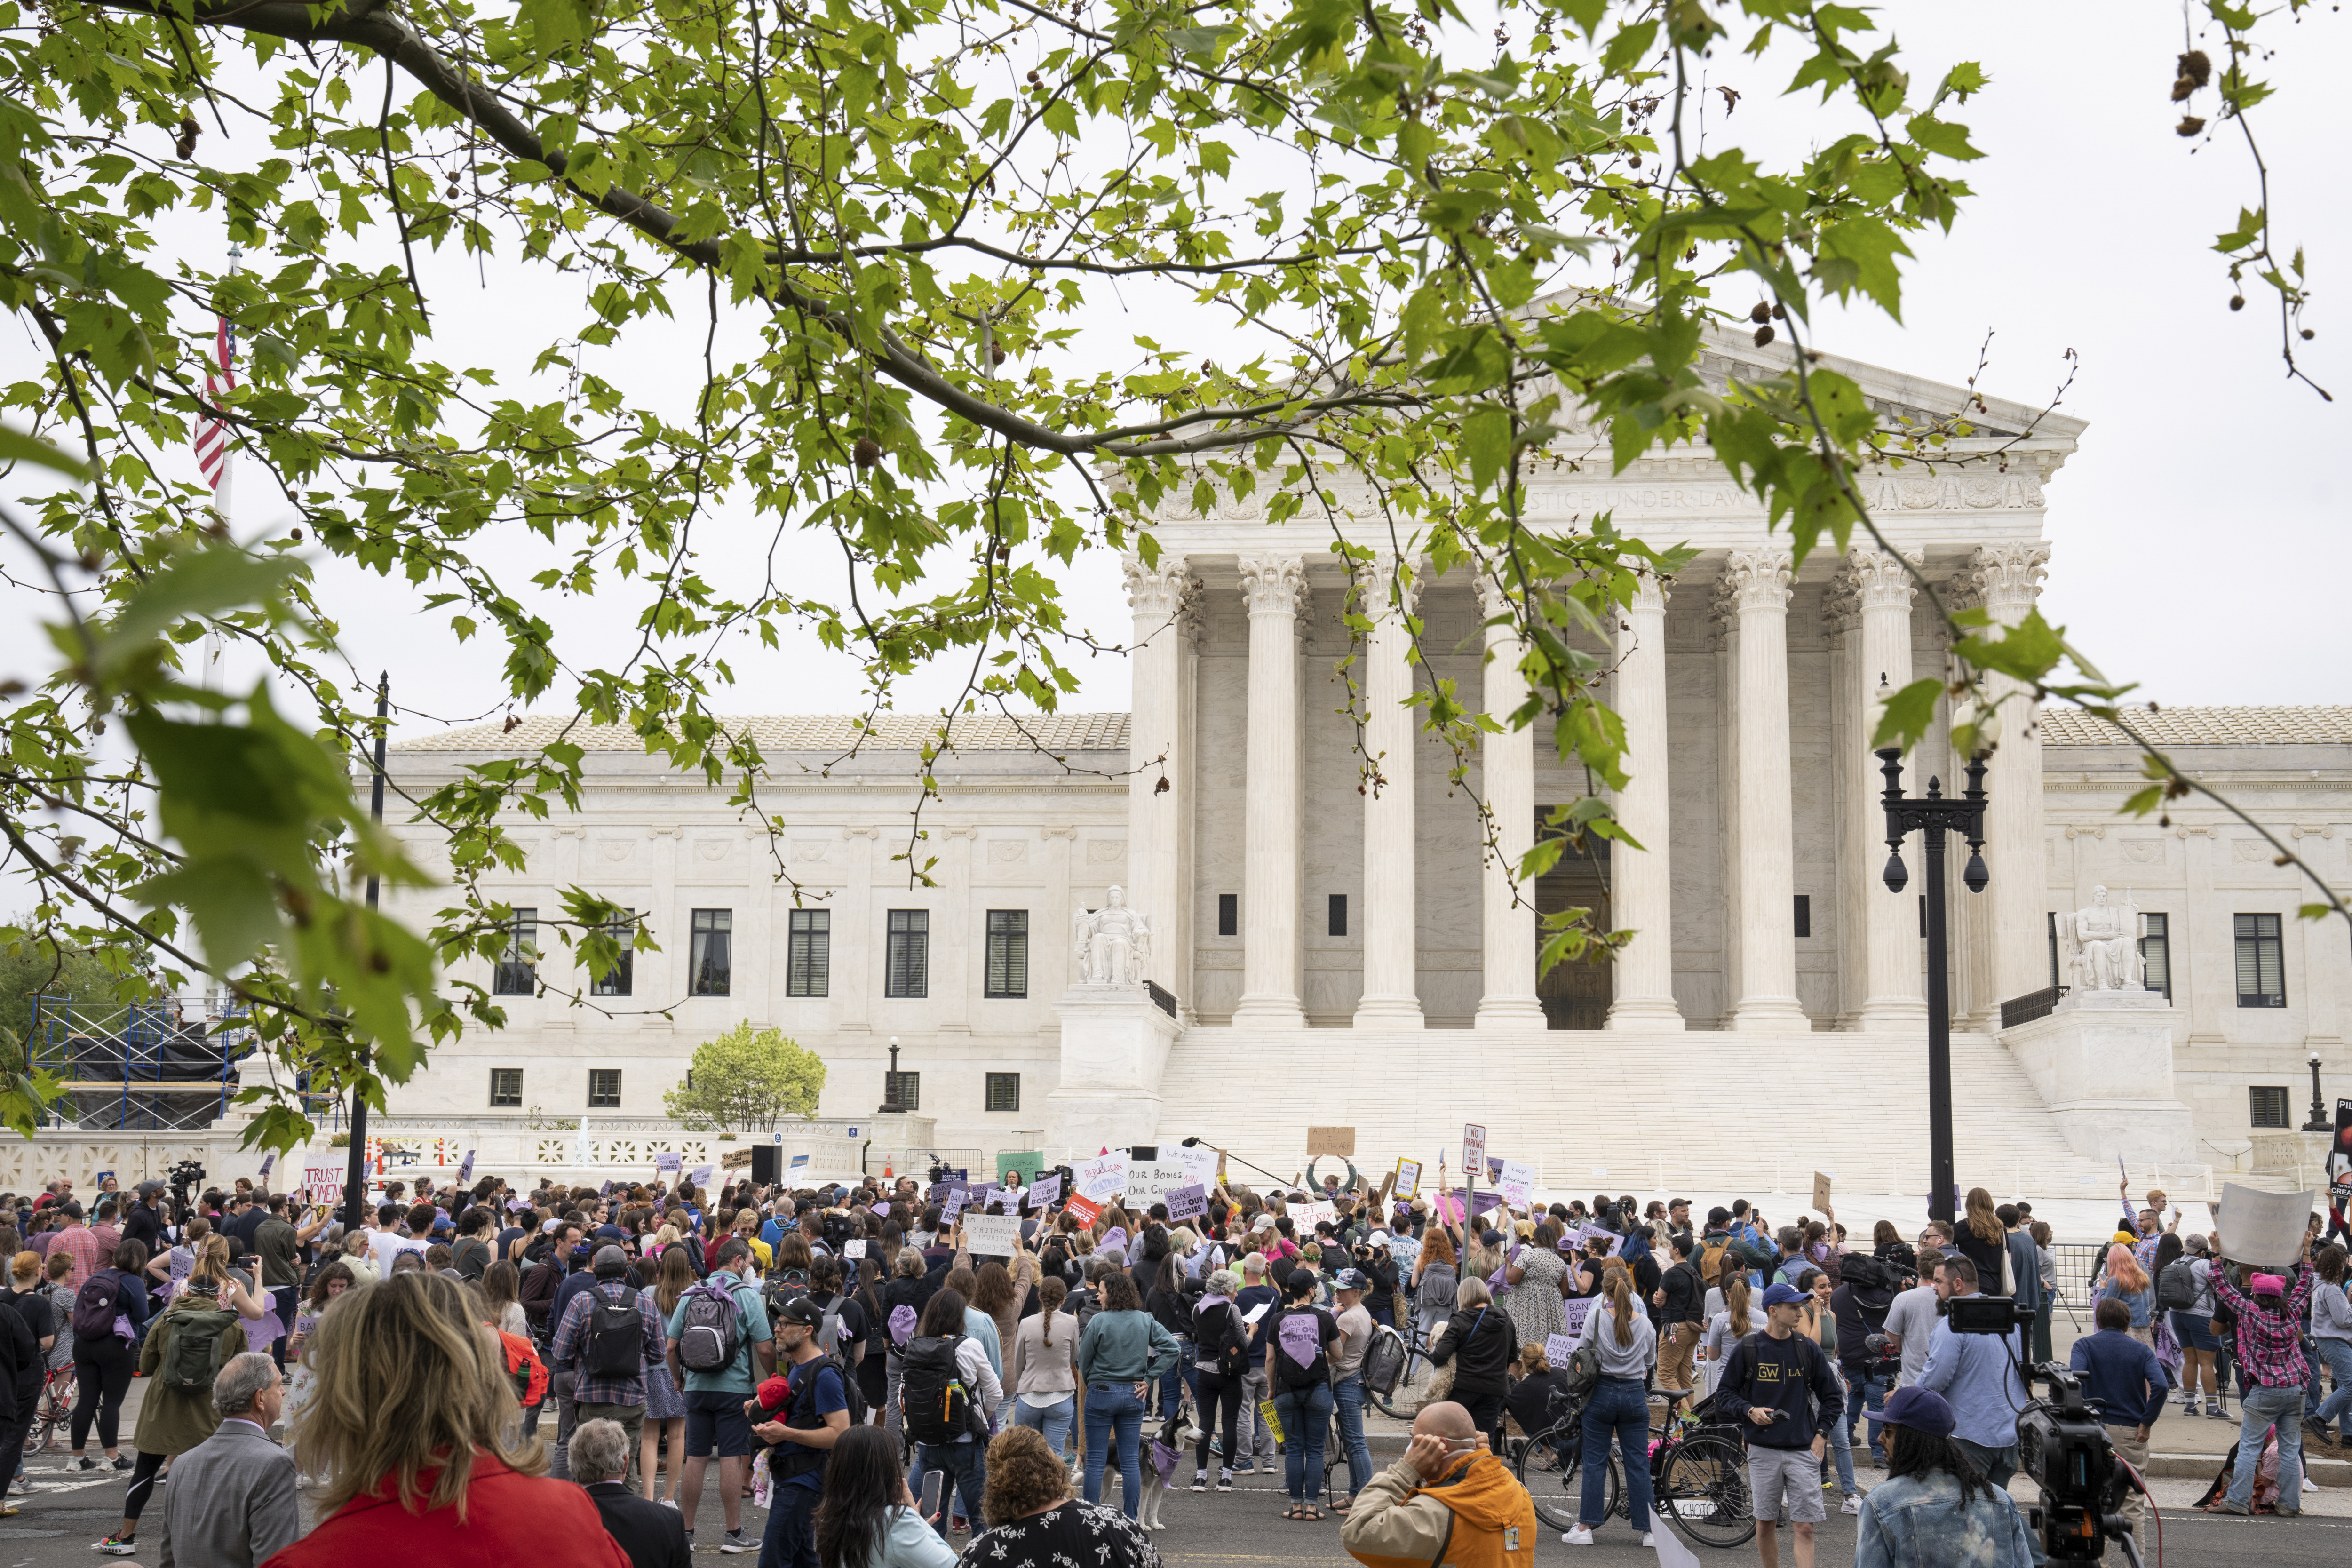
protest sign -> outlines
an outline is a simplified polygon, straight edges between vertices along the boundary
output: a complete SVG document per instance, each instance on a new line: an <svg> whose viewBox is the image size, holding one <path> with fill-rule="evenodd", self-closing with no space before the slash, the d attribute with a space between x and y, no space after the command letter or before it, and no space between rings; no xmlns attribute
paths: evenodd
<svg viewBox="0 0 2352 1568"><path fill-rule="evenodd" d="M1080 1163L1074 1169L1074 1191L1097 1204L1124 1197L1128 1185L1128 1157L1124 1152L1101 1155Z"/></svg>
<svg viewBox="0 0 2352 1568"><path fill-rule="evenodd" d="M1580 1228L1578 1235L1580 1248L1587 1248L1596 1242L1601 1243L1609 1254L1615 1255L1622 1252L1625 1238L1622 1235L1610 1231L1601 1226L1588 1225Z"/></svg>
<svg viewBox="0 0 2352 1568"><path fill-rule="evenodd" d="M1826 1215L1832 1211L1832 1176L1817 1171L1813 1176L1812 1206Z"/></svg>
<svg viewBox="0 0 2352 1568"><path fill-rule="evenodd" d="M1189 1147L1180 1146L1163 1152L1163 1161L1171 1153L1187 1176L1184 1184L1197 1184L1210 1189L1218 1184L1219 1152L1204 1144Z"/></svg>
<svg viewBox="0 0 2352 1568"><path fill-rule="evenodd" d="M1198 1183L1171 1190L1167 1195L1166 1200L1171 1222L1201 1217L1207 1213L1206 1188Z"/></svg>
<svg viewBox="0 0 2352 1568"><path fill-rule="evenodd" d="M673 1173L680 1170L682 1163L682 1155L675 1152L663 1152L657 1153L656 1162L657 1173Z"/></svg>
<svg viewBox="0 0 2352 1568"><path fill-rule="evenodd" d="M1420 1163L1400 1158L1396 1163L1392 1194L1396 1199L1408 1200L1417 1196L1422 1168Z"/></svg>
<svg viewBox="0 0 2352 1568"><path fill-rule="evenodd" d="M1076 1217L1081 1226L1091 1226L1100 1216L1101 1205L1082 1195L1074 1194L1065 1205L1065 1212Z"/></svg>
<svg viewBox="0 0 2352 1568"><path fill-rule="evenodd" d="M1563 1371L1567 1369L1578 1345L1578 1336L1574 1334L1553 1333L1547 1336L1545 1346L1545 1355L1552 1369Z"/></svg>
<svg viewBox="0 0 2352 1568"><path fill-rule="evenodd" d="M1307 1152L1310 1159L1331 1156L1351 1159L1355 1152L1356 1130L1351 1126L1311 1126L1307 1129Z"/></svg>
<svg viewBox="0 0 2352 1568"><path fill-rule="evenodd" d="M967 1214L961 1219L965 1242L972 1257L1009 1257L1017 1252L1021 1223L1017 1216Z"/></svg>
<svg viewBox="0 0 2352 1568"><path fill-rule="evenodd" d="M852 1238L844 1243L844 1258L850 1259L863 1259L866 1255L866 1241L862 1238Z"/></svg>
<svg viewBox="0 0 2352 1568"><path fill-rule="evenodd" d="M1291 1205L1290 1212L1302 1241L1320 1224L1328 1222L1337 1223L1336 1205L1328 1200L1306 1204Z"/></svg>
<svg viewBox="0 0 2352 1568"><path fill-rule="evenodd" d="M2268 1193L2233 1184L2224 1184L2215 1219L2225 1259L2276 1270L2296 1262L2302 1253L2309 1216L2316 1204L2316 1193L2308 1191L2288 1194Z"/></svg>
<svg viewBox="0 0 2352 1568"><path fill-rule="evenodd" d="M708 1163L695 1168L688 1175L689 1184L698 1187L709 1184L715 1172L715 1167Z"/></svg>
<svg viewBox="0 0 2352 1568"><path fill-rule="evenodd" d="M341 1194L344 1180L344 1173L331 1167L308 1167L305 1172L304 1184L313 1203L332 1203Z"/></svg>
<svg viewBox="0 0 2352 1568"><path fill-rule="evenodd" d="M887 1217L890 1211L890 1205L887 1201L869 1205L869 1212L879 1217Z"/></svg>
<svg viewBox="0 0 2352 1568"><path fill-rule="evenodd" d="M751 1167L755 1152L749 1147L723 1152L719 1163L721 1169L731 1172Z"/></svg>
<svg viewBox="0 0 2352 1568"><path fill-rule="evenodd" d="M953 1226L966 1204L969 1189L961 1183L946 1184L940 1204L942 1226Z"/></svg>
<svg viewBox="0 0 2352 1568"><path fill-rule="evenodd" d="M1523 1208L1528 1206L1532 1200L1533 1173L1531 1165L1524 1161L1502 1161L1497 1187L1505 1202L1514 1207Z"/></svg>
<svg viewBox="0 0 2352 1568"><path fill-rule="evenodd" d="M471 1182L477 1151L468 1148L459 1168L458 1182L462 1184Z"/></svg>
<svg viewBox="0 0 2352 1568"><path fill-rule="evenodd" d="M1597 1297L1562 1301L1567 1337L1573 1343L1582 1333L1585 1321ZM1555 1368L1565 1368L1566 1357L1552 1357Z"/></svg>

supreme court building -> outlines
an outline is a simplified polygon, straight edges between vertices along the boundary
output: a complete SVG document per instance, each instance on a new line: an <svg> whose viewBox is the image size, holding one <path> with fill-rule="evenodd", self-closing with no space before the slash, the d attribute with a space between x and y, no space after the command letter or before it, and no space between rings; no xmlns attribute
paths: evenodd
<svg viewBox="0 0 2352 1568"><path fill-rule="evenodd" d="M1041 1148L1050 1158L1196 1135L1289 1173L1308 1123L1355 1125L1363 1159L1434 1158L1465 1120L1487 1122L1494 1152L1543 1162L1562 1188L1692 1186L1839 1163L1874 1193L1925 1190L1925 855L1912 840L1910 887L1890 894L1874 732L1881 694L1946 668L1947 638L1906 561L1951 604L2015 623L2067 562L2061 471L2084 426L1986 397L1972 437L1864 482L1889 549L1819 550L1795 571L1785 542L1703 447L1653 454L1612 474L1604 435L1571 431L1529 488L1530 521L1568 530L1608 511L1622 532L1700 552L1667 586L1647 585L1616 626L1605 695L1626 723L1631 782L1613 806L1643 849L1569 856L1529 889L1510 875L1547 808L1585 794L1588 777L1530 729L1486 735L1457 759L1406 700L1440 679L1490 714L1509 714L1526 695L1490 581L1420 571L1402 604L1385 557L1362 584L1360 642L1345 624L1349 581L1323 525L1266 523L1260 499L1223 495L1203 517L1186 493L1156 521L1157 562L1128 562L1134 688L1129 713L957 719L914 847L909 816L936 716L892 715L862 742L845 718L755 718L772 831L617 730L580 731L591 781L579 816L511 825L531 865L495 886L522 911L547 909L574 882L646 911L663 950L594 983L604 1012L541 995L540 968L571 960L520 928L509 963L473 977L505 993L509 1029L470 1033L393 1100L407 1116L654 1116L698 1043L742 1017L778 1026L827 1059L826 1116L869 1113L898 1041L901 1091L954 1152ZM2340 926L2298 922L2299 878L2209 803L2177 802L2167 825L2114 815L2138 783L2133 750L2093 721L2010 704L1986 775L1986 891L1948 894L1962 1183L2060 1196L2111 1192L2116 1158L2168 1174L2177 1191L2247 1163L2261 1136L2303 1120L2312 1052L2339 1089L2352 951ZM2352 709L2244 709L2151 715L2153 736L2340 875L2352 872ZM2095 902L2095 887L2131 902L2147 999L2077 994L2059 917ZM1148 930L1134 985L1081 983L1072 931L1117 885ZM411 790L536 742L552 719L402 743L392 765ZM1613 961L1538 972L1538 913L1575 906L1635 935ZM1889 417L1933 419L1967 394L1842 363ZM1960 786L1943 712L1904 773L1911 792ZM1378 509L1339 479L1340 531L1352 544L1391 548ZM1777 353L1724 338L1706 373L1754 374Z"/></svg>

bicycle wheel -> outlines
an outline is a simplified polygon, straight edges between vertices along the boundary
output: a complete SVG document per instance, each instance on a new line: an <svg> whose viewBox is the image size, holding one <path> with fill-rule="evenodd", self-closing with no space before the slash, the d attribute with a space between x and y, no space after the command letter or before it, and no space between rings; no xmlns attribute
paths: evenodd
<svg viewBox="0 0 2352 1568"><path fill-rule="evenodd" d="M1752 1539L1756 1531L1748 1486L1745 1448L1736 1438L1718 1432L1701 1431L1668 1447L1654 1481L1658 1508L1693 1544L1716 1548L1738 1547Z"/></svg>
<svg viewBox="0 0 2352 1568"><path fill-rule="evenodd" d="M1524 1441L1515 1468L1518 1480L1529 1495L1539 1521L1552 1529L1566 1531L1579 1523L1583 1485L1580 1437L1571 1433L1563 1446L1549 1436ZM1612 1452L1604 1471L1603 1519L1618 1513L1623 1496L1622 1470L1617 1456Z"/></svg>

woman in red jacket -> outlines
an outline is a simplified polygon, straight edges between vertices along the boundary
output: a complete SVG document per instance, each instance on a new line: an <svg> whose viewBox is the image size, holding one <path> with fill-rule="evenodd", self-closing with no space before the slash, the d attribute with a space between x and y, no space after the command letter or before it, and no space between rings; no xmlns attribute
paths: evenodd
<svg viewBox="0 0 2352 1568"><path fill-rule="evenodd" d="M264 1568L505 1568L517 1563L551 1562L587 1568L629 1568L629 1560L604 1529L594 1503L575 1485L540 1478L548 1464L540 1441L521 1436L520 1412L497 1340L478 1323L458 1282L436 1272L409 1273L349 1290L320 1317L310 1348L313 1392L290 1428L291 1445L302 1472L319 1479L309 1498L325 1518L313 1532L271 1557Z"/></svg>

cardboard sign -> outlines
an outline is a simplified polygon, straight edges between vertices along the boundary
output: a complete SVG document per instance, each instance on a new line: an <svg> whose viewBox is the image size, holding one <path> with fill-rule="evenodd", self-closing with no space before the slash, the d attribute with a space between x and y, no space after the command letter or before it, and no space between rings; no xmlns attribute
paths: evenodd
<svg viewBox="0 0 2352 1568"><path fill-rule="evenodd" d="M1129 1184L1128 1156L1121 1152L1101 1155L1080 1163L1074 1169L1074 1191L1098 1204L1125 1197Z"/></svg>
<svg viewBox="0 0 2352 1568"><path fill-rule="evenodd" d="M754 1151L747 1148L723 1152L719 1162L720 1169L730 1172L749 1168L752 1163Z"/></svg>
<svg viewBox="0 0 2352 1568"><path fill-rule="evenodd" d="M657 1153L656 1162L657 1173L675 1173L682 1168L682 1155L676 1152L665 1152Z"/></svg>
<svg viewBox="0 0 2352 1568"><path fill-rule="evenodd" d="M1585 1321L1598 1298L1586 1298L1578 1300L1564 1300L1562 1304L1566 1326L1565 1337L1570 1340L1571 1354L1576 1341L1581 1337ZM1555 1368L1565 1368L1566 1357L1554 1358ZM1547 1355L1551 1354L1548 1347Z"/></svg>
<svg viewBox="0 0 2352 1568"><path fill-rule="evenodd" d="M1497 1187L1505 1202L1514 1207L1525 1208L1532 1203L1533 1171L1531 1165L1524 1162L1507 1160L1501 1163L1501 1169L1497 1181Z"/></svg>
<svg viewBox="0 0 2352 1568"><path fill-rule="evenodd" d="M1816 1172L1813 1176L1812 1206L1826 1215L1832 1211L1832 1177L1826 1173Z"/></svg>
<svg viewBox="0 0 2352 1568"><path fill-rule="evenodd" d="M1065 1212L1076 1217L1081 1226L1091 1226L1098 1219L1101 1212L1101 1205L1082 1195L1074 1194L1065 1205Z"/></svg>
<svg viewBox="0 0 2352 1568"><path fill-rule="evenodd" d="M1408 1201L1418 1195L1422 1167L1420 1163L1400 1158L1397 1163L1393 1174L1392 1195L1397 1199Z"/></svg>
<svg viewBox="0 0 2352 1568"><path fill-rule="evenodd" d="M1475 1173L1482 1168L1485 1158L1486 1129L1482 1124L1465 1124L1463 1131L1463 1163L1465 1173Z"/></svg>
<svg viewBox="0 0 2352 1568"><path fill-rule="evenodd" d="M1356 1142L1356 1129L1351 1126L1311 1126L1307 1129L1307 1152L1310 1159L1329 1156L1353 1159Z"/></svg>
<svg viewBox="0 0 2352 1568"><path fill-rule="evenodd" d="M1018 1250L1021 1223L1017 1216L969 1214L962 1218L965 1243L973 1257L1010 1257Z"/></svg>
<svg viewBox="0 0 2352 1568"><path fill-rule="evenodd" d="M1197 1183L1171 1190L1167 1195L1166 1200L1171 1222L1202 1217L1207 1213L1207 1196L1205 1187Z"/></svg>
<svg viewBox="0 0 2352 1568"><path fill-rule="evenodd" d="M2301 1255L2309 1216L2316 1205L2317 1193L2309 1191L2289 1194L2274 1194L2226 1183L2215 1214L2224 1258L2270 1269L2281 1269L2295 1262Z"/></svg>
<svg viewBox="0 0 2352 1568"><path fill-rule="evenodd" d="M1579 1343L1579 1334L1554 1333L1547 1336L1545 1346L1545 1357L1553 1369L1562 1371L1567 1369ZM1589 1306L1589 1302L1564 1303L1574 1306ZM1584 1314L1579 1314L1580 1331L1581 1320Z"/></svg>

